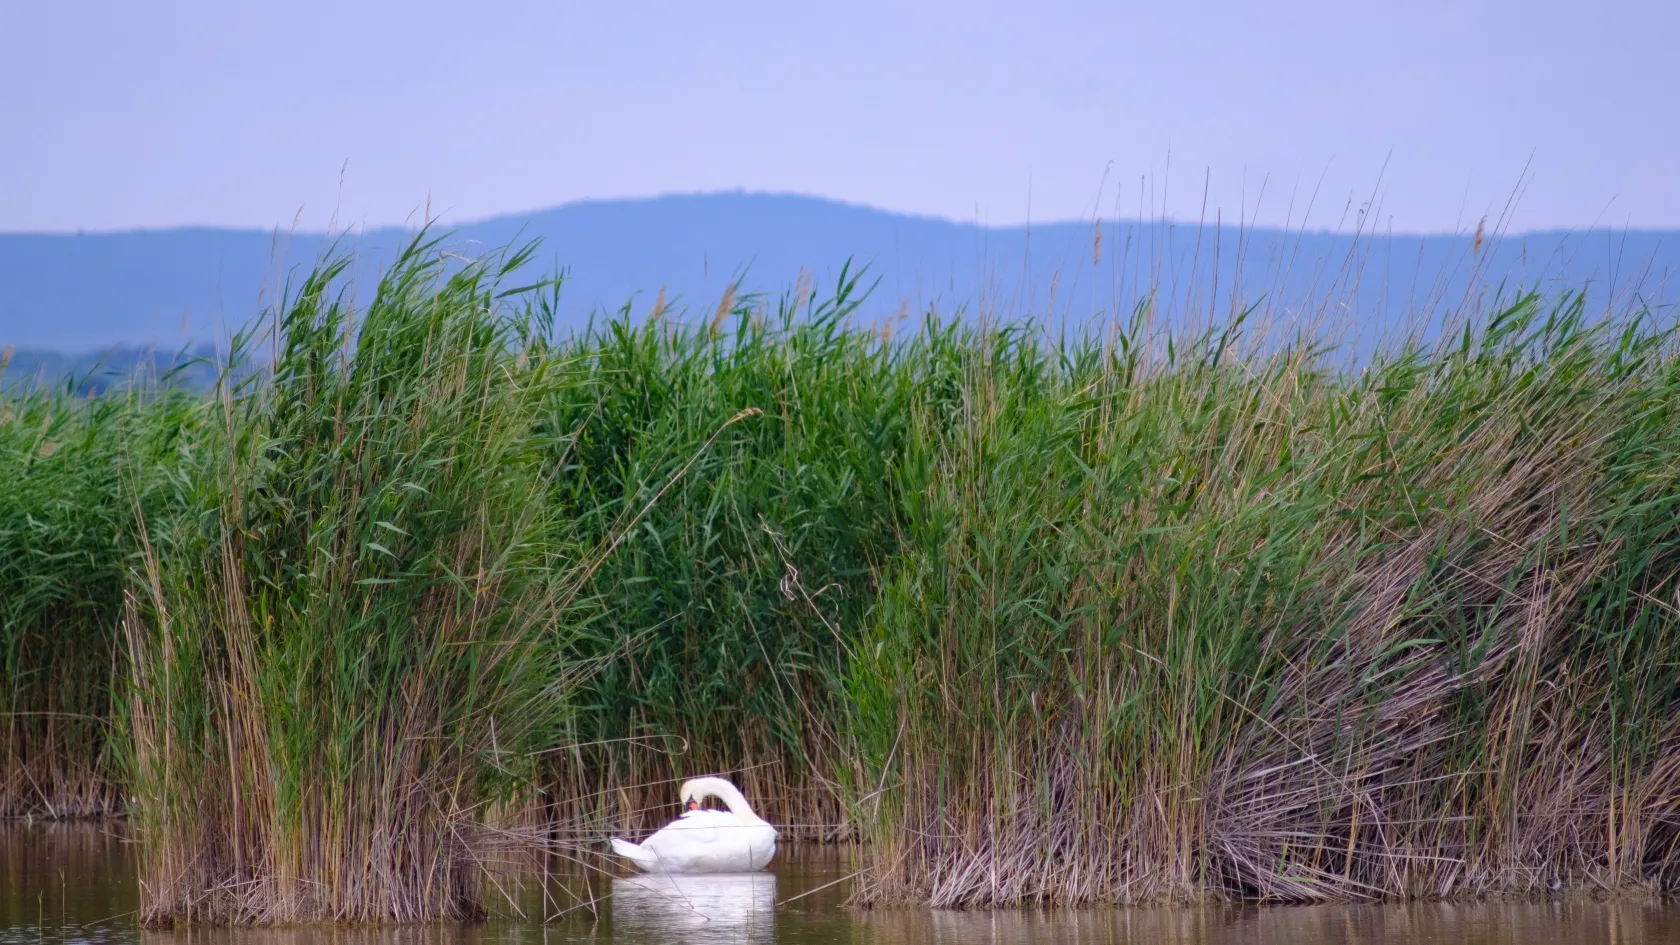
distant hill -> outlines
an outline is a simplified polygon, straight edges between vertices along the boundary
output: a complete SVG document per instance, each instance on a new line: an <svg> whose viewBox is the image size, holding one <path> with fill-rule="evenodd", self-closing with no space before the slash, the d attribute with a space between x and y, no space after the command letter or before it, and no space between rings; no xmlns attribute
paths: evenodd
<svg viewBox="0 0 1680 945"><path fill-rule="evenodd" d="M631 304L644 313L661 287L700 310L712 307L733 278L743 278L743 290L778 294L790 290L802 268L829 289L848 258L867 265L878 285L863 315L876 320L928 309L1077 323L1130 310L1152 289L1163 318L1206 321L1258 301L1274 320L1326 320L1367 338L1488 294L1502 283L1549 290L1589 286L1595 308L1639 299L1656 306L1670 305L1680 287L1680 231L1533 233L1507 237L1358 235L1114 220L993 228L904 215L807 197L735 193L582 203L453 227L456 250L469 254L540 236L543 268L567 268L562 327L576 328L593 314ZM326 236L205 228L93 234L0 234L0 346L84 355L119 345L173 351L219 338L259 313L276 288L326 251ZM364 292L409 234L390 228L340 238L337 246L357 254L358 289Z"/></svg>
<svg viewBox="0 0 1680 945"><path fill-rule="evenodd" d="M166 349L126 345L118 345L102 350L68 354L58 351L9 348L0 350L0 390L22 387L42 388L68 385L79 395L126 387L135 382L164 382L198 390L209 389L221 374L215 347L209 344L201 344L192 349Z"/></svg>

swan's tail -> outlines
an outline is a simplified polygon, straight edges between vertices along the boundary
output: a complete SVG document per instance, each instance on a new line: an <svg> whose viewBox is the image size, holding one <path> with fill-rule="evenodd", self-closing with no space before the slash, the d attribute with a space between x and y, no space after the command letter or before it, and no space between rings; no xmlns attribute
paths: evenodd
<svg viewBox="0 0 1680 945"><path fill-rule="evenodd" d="M617 838L611 838L610 843L615 853L629 860L644 871L653 871L657 865L657 857L650 851L637 844Z"/></svg>

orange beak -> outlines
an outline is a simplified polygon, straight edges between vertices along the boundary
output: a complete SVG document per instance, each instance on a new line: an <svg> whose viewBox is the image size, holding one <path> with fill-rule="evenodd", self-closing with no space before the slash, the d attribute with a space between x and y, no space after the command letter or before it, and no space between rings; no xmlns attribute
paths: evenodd
<svg viewBox="0 0 1680 945"><path fill-rule="evenodd" d="M695 811L700 809L700 806L696 800L690 799L686 805L686 810L691 811Z"/></svg>

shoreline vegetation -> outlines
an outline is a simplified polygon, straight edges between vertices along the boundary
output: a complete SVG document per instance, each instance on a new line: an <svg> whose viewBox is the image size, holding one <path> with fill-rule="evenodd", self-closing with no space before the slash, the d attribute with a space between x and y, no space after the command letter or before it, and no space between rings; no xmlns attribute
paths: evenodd
<svg viewBox="0 0 1680 945"><path fill-rule="evenodd" d="M571 336L552 331L558 281L521 285L529 250L463 262L427 235L384 275L371 302L353 306L342 259L323 262L243 337L211 394L152 383L99 393L12 386L0 403L0 815L126 816L138 847L145 924L470 919L484 915L494 863L527 849L603 865L595 838L663 823L678 778L724 773L790 838L856 842L858 904L963 907L1191 901L1208 895L1294 902L1540 894L1561 888L1670 892L1680 886L1680 337L1666 316L1588 313L1582 296L1511 294L1455 317L1454 329L1352 365L1313 335L1287 336L1250 311L1196 332L1155 328L1148 306L1086 334L1054 337L1030 324L937 318L896 329L856 324L864 286L854 273L825 293L803 282L781 300L729 295L701 319L625 311Z"/></svg>

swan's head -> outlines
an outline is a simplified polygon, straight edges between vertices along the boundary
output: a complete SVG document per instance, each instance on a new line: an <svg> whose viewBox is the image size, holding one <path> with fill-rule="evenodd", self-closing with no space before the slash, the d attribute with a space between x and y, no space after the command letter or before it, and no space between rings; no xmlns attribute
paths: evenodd
<svg viewBox="0 0 1680 945"><path fill-rule="evenodd" d="M706 779L694 779L684 783L679 791L682 808L686 811L693 811L701 809L701 801L704 797L711 796L709 792L701 790L699 782Z"/></svg>
<svg viewBox="0 0 1680 945"><path fill-rule="evenodd" d="M701 809L701 803L705 798L712 797L720 798L733 809L738 802L744 804L744 799L736 788L727 780L716 777L704 777L689 780L681 785L679 792L680 801L684 811L693 811Z"/></svg>

